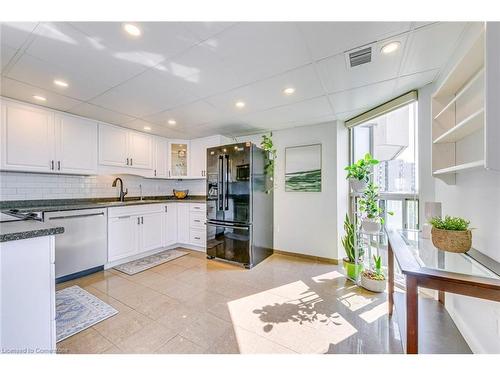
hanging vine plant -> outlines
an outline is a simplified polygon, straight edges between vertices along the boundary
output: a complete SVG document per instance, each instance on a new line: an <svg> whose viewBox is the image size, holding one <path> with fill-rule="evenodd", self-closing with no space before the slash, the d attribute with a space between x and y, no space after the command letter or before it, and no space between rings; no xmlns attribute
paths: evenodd
<svg viewBox="0 0 500 375"><path fill-rule="evenodd" d="M273 144L272 136L272 132L268 135L262 135L262 140L260 145L262 149L266 151L265 169L265 173L268 178L266 180L266 193L270 193L274 186L274 172L275 160L277 156L277 152Z"/></svg>

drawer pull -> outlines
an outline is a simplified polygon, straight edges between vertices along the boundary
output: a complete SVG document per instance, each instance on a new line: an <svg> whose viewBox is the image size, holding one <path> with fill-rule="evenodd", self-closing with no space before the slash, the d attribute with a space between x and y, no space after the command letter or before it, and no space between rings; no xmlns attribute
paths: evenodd
<svg viewBox="0 0 500 375"><path fill-rule="evenodd" d="M198 222L199 224L200 220L194 220L194 222Z"/></svg>
<svg viewBox="0 0 500 375"><path fill-rule="evenodd" d="M193 237L197 240L200 240L202 238L198 237Z"/></svg>

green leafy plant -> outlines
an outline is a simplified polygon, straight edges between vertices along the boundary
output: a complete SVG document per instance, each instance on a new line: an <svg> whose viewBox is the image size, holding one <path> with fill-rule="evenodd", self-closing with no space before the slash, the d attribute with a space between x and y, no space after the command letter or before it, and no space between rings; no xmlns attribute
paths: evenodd
<svg viewBox="0 0 500 375"><path fill-rule="evenodd" d="M465 231L469 229L470 221L464 219L459 217L452 217L447 215L445 218L436 217L430 218L429 222L432 226L438 229L458 231Z"/></svg>
<svg viewBox="0 0 500 375"><path fill-rule="evenodd" d="M382 263L381 256L378 256L374 255L373 258L374 262L374 266L372 270L366 270L363 272L363 276L373 280L378 280L382 281L385 280L385 276L382 270Z"/></svg>
<svg viewBox="0 0 500 375"><path fill-rule="evenodd" d="M362 181L368 182L369 181L373 166L378 164L380 162L377 160L372 158L372 157L368 152L363 158L352 164L344 168L347 172L347 179L352 178L357 180Z"/></svg>
<svg viewBox="0 0 500 375"><path fill-rule="evenodd" d="M384 211L379 205L379 191L377 186L370 181L364 191L362 196L359 200L359 211L365 213L366 218L374 220L379 220L381 224L384 224L384 220L383 217ZM386 213L389 215L393 215L393 212L389 211Z"/></svg>
<svg viewBox="0 0 500 375"><path fill-rule="evenodd" d="M277 156L277 152L274 146L272 138L272 132L268 135L262 135L262 140L260 145L262 149L266 151L266 157L264 170L266 175L268 176L268 180L266 183L266 193L270 193L273 188L273 182L274 172L275 160Z"/></svg>
<svg viewBox="0 0 500 375"><path fill-rule="evenodd" d="M344 221L345 236L341 238L342 244L346 252L347 258L350 263L355 263L356 260L355 241L356 232L354 223L351 223L348 215L346 214ZM364 252L361 248L358 251L358 259L362 258Z"/></svg>

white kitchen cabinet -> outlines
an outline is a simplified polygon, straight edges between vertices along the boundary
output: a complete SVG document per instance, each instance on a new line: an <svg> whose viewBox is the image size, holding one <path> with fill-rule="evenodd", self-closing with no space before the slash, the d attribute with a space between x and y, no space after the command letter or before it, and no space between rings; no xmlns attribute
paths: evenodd
<svg viewBox="0 0 500 375"><path fill-rule="evenodd" d="M156 213L145 214L140 216L141 223L140 226L140 251L147 251L162 247L163 243L163 212L154 212Z"/></svg>
<svg viewBox="0 0 500 375"><path fill-rule="evenodd" d="M143 169L152 169L152 137L149 135L119 127L100 123L99 126L99 165Z"/></svg>
<svg viewBox="0 0 500 375"><path fill-rule="evenodd" d="M2 142L1 169L34 172L52 172L55 167L55 148L54 125L54 116L53 112L34 106L21 104L14 102L6 101L2 98L2 115L1 120Z"/></svg>
<svg viewBox="0 0 500 375"><path fill-rule="evenodd" d="M78 174L97 174L97 122L73 116L57 114L55 118L55 135L56 153L55 158L56 162L55 169L57 172Z"/></svg>
<svg viewBox="0 0 500 375"><path fill-rule="evenodd" d="M126 215L116 217L108 218L108 262L110 262L131 256L138 252L139 230L139 216Z"/></svg>
<svg viewBox="0 0 500 375"><path fill-rule="evenodd" d="M164 219L163 228L163 245L168 246L172 245L178 242L178 213L177 211L178 207L178 203L170 203L165 205Z"/></svg>
<svg viewBox="0 0 500 375"><path fill-rule="evenodd" d="M152 169L152 136L139 132L131 131L128 134L129 151L130 161L130 166L135 168L146 169Z"/></svg>
<svg viewBox="0 0 500 375"><path fill-rule="evenodd" d="M128 144L128 132L126 129L114 126L99 124L99 164L104 165L125 167L129 165Z"/></svg>
<svg viewBox="0 0 500 375"><path fill-rule="evenodd" d="M55 295L55 270L54 266L55 254L55 236L45 236L0 243L0 353L7 353L11 350L21 350L34 353L52 353L56 348Z"/></svg>
<svg viewBox="0 0 500 375"><path fill-rule="evenodd" d="M190 243L190 203L179 203L177 209L177 223L178 227L177 234L177 239L179 243L187 244Z"/></svg>
<svg viewBox="0 0 500 375"><path fill-rule="evenodd" d="M154 144L155 142L154 153L154 171L153 176L159 178L164 178L168 177L168 163L169 143L168 139L163 138L159 137L155 137Z"/></svg>
<svg viewBox="0 0 500 375"><path fill-rule="evenodd" d="M206 178L206 166L207 148L215 147L220 145L232 143L231 139L218 135L214 136L194 139L190 141L190 177L197 178Z"/></svg>
<svg viewBox="0 0 500 375"><path fill-rule="evenodd" d="M168 171L169 177L174 178L181 178L189 176L189 164L190 146L190 142L185 140L173 140L169 142L169 167Z"/></svg>

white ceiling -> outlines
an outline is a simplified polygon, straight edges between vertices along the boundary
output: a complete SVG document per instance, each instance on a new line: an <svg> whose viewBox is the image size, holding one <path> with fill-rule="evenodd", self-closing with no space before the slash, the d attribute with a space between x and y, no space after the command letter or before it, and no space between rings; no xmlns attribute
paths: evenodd
<svg viewBox="0 0 500 375"><path fill-rule="evenodd" d="M336 119L345 119L412 89L419 88L436 79L449 58L466 27L466 23L377 22L262 22L225 23L182 22L139 22L143 35L134 39L123 31L121 23L105 22L1 23L1 95L38 104L32 95L41 95L47 98L44 106L139 130L149 125L152 133L169 137L192 138L220 133L232 136L313 124ZM375 45L373 62L351 69L347 67L344 52L367 44ZM401 48L393 54L384 55L379 52L382 46L393 40L401 42ZM70 83L67 88L55 87L53 79L62 79ZM286 97L281 91L286 87L295 87L296 93ZM233 103L240 100L247 104L243 109L237 109ZM173 118L178 123L173 126L166 122Z"/></svg>

